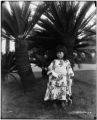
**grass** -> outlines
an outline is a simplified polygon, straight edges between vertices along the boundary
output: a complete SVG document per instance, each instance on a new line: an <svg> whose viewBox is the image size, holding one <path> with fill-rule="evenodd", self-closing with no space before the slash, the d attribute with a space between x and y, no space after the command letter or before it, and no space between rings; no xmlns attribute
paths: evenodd
<svg viewBox="0 0 97 120"><path fill-rule="evenodd" d="M47 105L43 100L45 93L46 89L46 85L48 80L47 78L43 78L37 79L37 81L35 85L31 88L29 92L27 92L24 96L23 91L23 90L19 81L16 81L8 83L3 83L2 86L2 118L15 119L15 118L24 119L24 118L31 119L72 119L85 119L85 118L89 119L93 119L96 113L96 72L92 70L89 70L85 71L76 71L75 75L76 77L73 83L74 83L72 88L73 94L73 102L72 106L71 106L66 109L66 111L59 109L57 109L53 108L53 106L49 104L48 108Z"/></svg>

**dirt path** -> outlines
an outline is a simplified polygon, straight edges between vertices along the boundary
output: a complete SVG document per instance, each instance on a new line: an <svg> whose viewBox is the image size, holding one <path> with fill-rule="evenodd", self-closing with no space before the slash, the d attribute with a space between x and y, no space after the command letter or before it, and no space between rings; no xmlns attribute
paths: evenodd
<svg viewBox="0 0 97 120"><path fill-rule="evenodd" d="M69 107L66 111L59 109L57 109L53 108L50 104L47 108L47 106L43 100L46 88L47 78L43 79L39 79L37 83L34 87L30 89L31 90L24 95L20 83L16 82L13 82L5 84L2 85L2 118L9 118L9 119L13 118L13 119L17 118L24 119L22 118L35 119L51 119L55 118L60 119L66 119L64 118L70 119L93 118L94 118L95 114L96 99L95 94L96 84L94 84L96 80L96 79L93 78L93 82L89 79L85 81L85 85L84 82L84 80L79 80L80 81L75 80L73 87L73 103L71 107ZM90 75L91 74L92 78L94 73L92 72L87 71L86 73ZM84 79L84 75L83 78Z"/></svg>

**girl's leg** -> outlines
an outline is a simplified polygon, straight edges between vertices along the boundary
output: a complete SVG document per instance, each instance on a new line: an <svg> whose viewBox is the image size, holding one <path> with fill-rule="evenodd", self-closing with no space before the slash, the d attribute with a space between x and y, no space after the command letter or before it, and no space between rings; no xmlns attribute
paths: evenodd
<svg viewBox="0 0 97 120"><path fill-rule="evenodd" d="M61 104L62 108L65 108L66 106L66 100L61 100Z"/></svg>
<svg viewBox="0 0 97 120"><path fill-rule="evenodd" d="M72 96L67 94L66 96L67 98L67 105L71 105L72 103Z"/></svg>
<svg viewBox="0 0 97 120"><path fill-rule="evenodd" d="M58 106L57 104L57 100L52 100L52 105L56 110Z"/></svg>
<svg viewBox="0 0 97 120"><path fill-rule="evenodd" d="M66 110L66 101L64 100L60 100L60 104L59 109L63 111L64 110Z"/></svg>
<svg viewBox="0 0 97 120"><path fill-rule="evenodd" d="M44 104L46 108L50 108L51 105L52 107L52 101L50 100L46 100L48 101L44 101Z"/></svg>
<svg viewBox="0 0 97 120"><path fill-rule="evenodd" d="M61 109L62 108L64 108L65 110L67 101L66 94L66 86L62 87L61 88L61 92L62 96L61 94L62 100L60 100Z"/></svg>
<svg viewBox="0 0 97 120"><path fill-rule="evenodd" d="M57 108L57 105L55 100L49 100L44 102L46 103L44 104L47 109L50 109Z"/></svg>
<svg viewBox="0 0 97 120"><path fill-rule="evenodd" d="M64 108L65 110L66 105L66 101L64 100L54 100L53 103L53 107L57 109L59 109L62 108L60 109Z"/></svg>

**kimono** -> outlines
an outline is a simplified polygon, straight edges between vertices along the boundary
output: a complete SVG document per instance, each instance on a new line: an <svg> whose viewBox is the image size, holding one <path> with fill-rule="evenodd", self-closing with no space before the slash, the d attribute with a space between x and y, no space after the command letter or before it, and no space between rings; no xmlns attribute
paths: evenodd
<svg viewBox="0 0 97 120"><path fill-rule="evenodd" d="M67 97L65 96L69 95L70 96L72 94L71 89L72 83L72 79L69 77L74 76L74 73L71 67L69 60L62 60L56 59L52 62L51 63L50 65L49 65L47 74L49 75L49 80L47 84L47 87L44 99L44 101L51 100L57 100L55 99L60 100L67 100Z"/></svg>

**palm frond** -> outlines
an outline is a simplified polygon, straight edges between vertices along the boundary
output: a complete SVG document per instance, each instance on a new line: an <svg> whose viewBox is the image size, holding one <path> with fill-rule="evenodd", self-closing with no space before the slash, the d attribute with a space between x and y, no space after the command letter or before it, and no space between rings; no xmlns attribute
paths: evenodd
<svg viewBox="0 0 97 120"><path fill-rule="evenodd" d="M83 21L81 24L80 29L83 30L84 30L84 29L93 18L96 14L96 10L94 11L85 19ZM94 23L94 25L95 25L95 24Z"/></svg>
<svg viewBox="0 0 97 120"><path fill-rule="evenodd" d="M6 33L2 31L1 35L4 39L5 38L9 40L14 40L12 41L16 40L10 36L9 37L7 33L6 35Z"/></svg>
<svg viewBox="0 0 97 120"><path fill-rule="evenodd" d="M24 3L23 1L22 10L22 16L21 14L22 18L23 22L24 20L24 26L25 24L24 28L24 31L26 31L29 26L29 18L31 15L31 11L30 4L31 6L31 1L25 1Z"/></svg>
<svg viewBox="0 0 97 120"><path fill-rule="evenodd" d="M49 4L47 3L46 5L45 3L41 5L38 5L36 10L33 16L33 17L32 21L31 21L29 26L27 30L26 32L25 30L24 37L25 39L29 33L34 26L37 22L46 9L48 8Z"/></svg>
<svg viewBox="0 0 97 120"><path fill-rule="evenodd" d="M62 24L62 20L58 13L58 9L57 11L58 7L57 7L55 2L52 2L51 6L49 10L50 14L53 16L54 20L60 31L63 31L64 29L63 25Z"/></svg>
<svg viewBox="0 0 97 120"><path fill-rule="evenodd" d="M9 2L12 12L12 14L15 19L17 23L18 30L18 34L23 34L25 25L25 21L24 20L26 16L22 16L22 14L24 14L23 12L27 13L26 12L28 11L25 11L29 9L27 9L24 11L22 9L19 4L19 2ZM25 6L23 3L24 7L22 8L25 8ZM29 8L29 7L28 6L28 8ZM25 14L25 15L26 15L27 14ZM28 17L29 19L29 16ZM21 26L22 26L22 27L21 28Z"/></svg>
<svg viewBox="0 0 97 120"><path fill-rule="evenodd" d="M5 53L7 54L2 55L1 66L3 74L6 75L11 72L15 70L17 70L15 60L15 56L13 55L16 55L12 52L8 52L10 53Z"/></svg>
<svg viewBox="0 0 97 120"><path fill-rule="evenodd" d="M93 26L94 28L96 26L96 22L95 22L91 25L89 25L85 27L84 28L83 30L79 29L79 32L78 30L77 35L79 35L83 33L85 33L89 31L92 31L90 32L96 34L96 32L97 31L93 30Z"/></svg>
<svg viewBox="0 0 97 120"><path fill-rule="evenodd" d="M22 15L21 16L25 19L26 19L30 16L26 16L30 14L27 13L31 12L29 8L30 8L31 2L32 1L25 1L24 3L23 1L22 10Z"/></svg>
<svg viewBox="0 0 97 120"><path fill-rule="evenodd" d="M81 9L78 15L77 16L75 25L74 32L76 33L81 25L81 24L85 18L85 16L88 10L89 10L93 3L92 1L89 1L85 3L84 4L81 8Z"/></svg>
<svg viewBox="0 0 97 120"><path fill-rule="evenodd" d="M48 31L55 32L56 33L57 32L60 36L64 36L63 35L57 27L53 24L47 21L49 20L45 19L44 20L42 19L39 20L42 21L42 25L40 22L38 25L39 25L46 30ZM47 26L44 26L45 25ZM41 24L41 25L40 25L40 24Z"/></svg>
<svg viewBox="0 0 97 120"><path fill-rule="evenodd" d="M20 35L23 34L24 34L25 39L26 38L28 34L32 29L37 22L40 17L44 11L48 8L48 6L47 8L48 4L38 5L36 10L34 16L32 16L32 20L30 21L29 22L29 17L31 17L31 13L30 4L32 2L23 2L22 7L20 7L19 2L9 2L10 7L11 11L10 13L5 5L4 7L3 5L2 10L2 24L3 22L2 26L4 29L16 38Z"/></svg>
<svg viewBox="0 0 97 120"><path fill-rule="evenodd" d="M2 22L2 29L3 27L6 31L14 36L16 36L17 32L17 28L14 23L14 19L13 21L12 16L11 14L6 7L7 6L2 6L2 20L1 18ZM12 24L13 22L13 26Z"/></svg>

